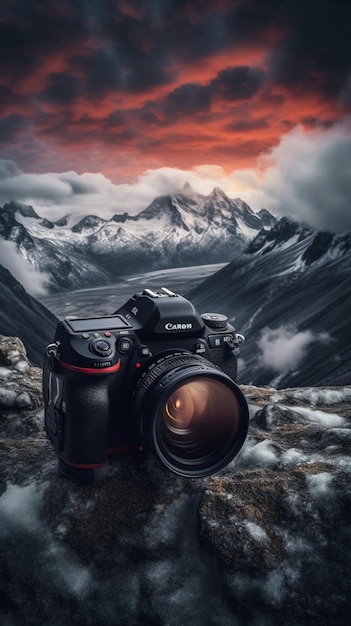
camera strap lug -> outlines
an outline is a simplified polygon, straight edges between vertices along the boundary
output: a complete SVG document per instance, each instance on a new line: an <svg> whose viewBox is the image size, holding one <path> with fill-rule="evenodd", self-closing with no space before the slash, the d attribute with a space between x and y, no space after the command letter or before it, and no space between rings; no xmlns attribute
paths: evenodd
<svg viewBox="0 0 351 626"><path fill-rule="evenodd" d="M226 345L228 350L234 357L238 357L240 353L240 347L245 340L245 336L240 334L236 333L233 339L233 341L227 342Z"/></svg>
<svg viewBox="0 0 351 626"><path fill-rule="evenodd" d="M55 342L50 344L49 344L46 349L46 353L49 358L49 367L50 371L54 371L54 369L55 361L59 359L59 355L58 350L59 346L59 342Z"/></svg>

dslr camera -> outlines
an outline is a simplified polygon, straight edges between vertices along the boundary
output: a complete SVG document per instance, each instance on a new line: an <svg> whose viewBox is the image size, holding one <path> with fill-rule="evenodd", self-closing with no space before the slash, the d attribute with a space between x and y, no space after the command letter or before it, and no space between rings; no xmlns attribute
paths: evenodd
<svg viewBox="0 0 351 626"><path fill-rule="evenodd" d="M96 477L96 471L107 463L108 456L134 449L152 450L166 467L181 476L196 478L214 474L223 468L236 456L243 444L248 430L248 407L244 396L236 382L239 347L244 338L229 324L226 315L215 313L199 314L191 302L163 287L157 291L146 289L129 300L111 316L83 318L67 318L59 322L53 342L47 348L44 365L43 386L45 409L45 428L59 458L59 473L77 482L90 484Z"/></svg>

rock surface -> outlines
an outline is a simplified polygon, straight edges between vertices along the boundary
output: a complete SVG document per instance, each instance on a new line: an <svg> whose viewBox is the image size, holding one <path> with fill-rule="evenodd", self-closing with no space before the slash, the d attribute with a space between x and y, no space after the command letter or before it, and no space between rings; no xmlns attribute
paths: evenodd
<svg viewBox="0 0 351 626"><path fill-rule="evenodd" d="M56 456L43 431L43 411L41 399L41 370L30 366L22 343L16 338L0 337L0 596L0 622L5 626L48 624L161 625L177 626L181 624L238 626L303 625L345 625L349 623L351 574L349 565L351 529L350 453L351 449L351 387L285 389L242 387L250 405L251 421L248 439L238 458L219 474L208 479L187 480L173 475L148 453L114 457L93 485L78 486L58 476Z"/></svg>

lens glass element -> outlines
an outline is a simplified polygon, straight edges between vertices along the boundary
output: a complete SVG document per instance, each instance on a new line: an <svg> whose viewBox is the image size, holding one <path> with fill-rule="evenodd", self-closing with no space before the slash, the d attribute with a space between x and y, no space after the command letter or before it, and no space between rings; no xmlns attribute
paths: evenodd
<svg viewBox="0 0 351 626"><path fill-rule="evenodd" d="M224 372L205 359L197 355L185 353L167 355L151 364L138 381L133 399L132 411L133 419L138 423L140 439L146 447L152 449L164 465L177 474L193 478L203 477L216 473L227 465L238 453L244 442L248 431L249 415L247 403L240 389L232 379Z"/></svg>
<svg viewBox="0 0 351 626"><path fill-rule="evenodd" d="M239 400L233 389L216 378L204 376L199 376L187 379L175 388L167 398L159 414L159 419L155 422L158 446L167 459L174 464L195 469L194 464L199 467L209 467L221 460L232 447L238 430L242 412Z"/></svg>

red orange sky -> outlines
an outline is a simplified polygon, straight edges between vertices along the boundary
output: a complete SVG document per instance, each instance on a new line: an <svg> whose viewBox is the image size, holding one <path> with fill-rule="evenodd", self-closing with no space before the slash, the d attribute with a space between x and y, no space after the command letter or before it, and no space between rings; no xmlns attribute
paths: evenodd
<svg viewBox="0 0 351 626"><path fill-rule="evenodd" d="M14 161L24 172L101 172L115 182L129 181L145 170L163 167L187 169L208 164L220 166L226 173L255 166L260 155L276 147L284 135L299 125L307 129L328 128L351 114L351 12L349 2L303 1L217 0L149 0L62 0L58 3L53 0L3 0L0 9L0 158Z"/></svg>

